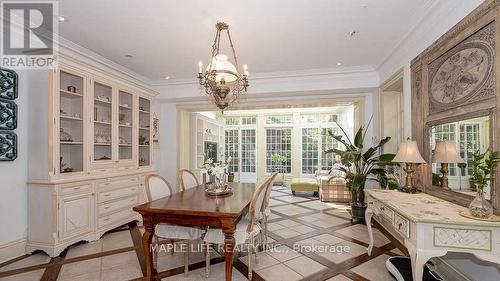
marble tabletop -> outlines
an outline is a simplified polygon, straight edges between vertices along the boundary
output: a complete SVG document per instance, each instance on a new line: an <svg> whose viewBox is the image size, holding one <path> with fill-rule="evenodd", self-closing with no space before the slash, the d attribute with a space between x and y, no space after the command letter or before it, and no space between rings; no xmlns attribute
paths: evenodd
<svg viewBox="0 0 500 281"><path fill-rule="evenodd" d="M409 220L419 223L435 223L440 224L463 225L477 226L500 227L500 222L490 222L471 219L461 216L459 213L467 208L458 205L424 193L411 194L401 192L394 190L372 190L366 189L366 193L381 202L395 210Z"/></svg>

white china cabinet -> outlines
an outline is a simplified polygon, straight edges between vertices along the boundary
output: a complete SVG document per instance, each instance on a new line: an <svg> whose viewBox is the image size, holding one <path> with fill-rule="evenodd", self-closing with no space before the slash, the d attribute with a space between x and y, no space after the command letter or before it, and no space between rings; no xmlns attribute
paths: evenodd
<svg viewBox="0 0 500 281"><path fill-rule="evenodd" d="M146 174L153 172L152 141L152 116L154 92L133 82L70 59L60 61L58 69L42 73L31 74L30 80L39 85L40 94L33 95L33 108L29 122L30 129L37 138L30 138L29 143L30 156L29 165L29 221L27 251L42 250L52 256L56 256L68 246L82 240L89 241L96 240L106 231L140 218L138 214L132 211L133 206L145 201L144 178Z"/></svg>

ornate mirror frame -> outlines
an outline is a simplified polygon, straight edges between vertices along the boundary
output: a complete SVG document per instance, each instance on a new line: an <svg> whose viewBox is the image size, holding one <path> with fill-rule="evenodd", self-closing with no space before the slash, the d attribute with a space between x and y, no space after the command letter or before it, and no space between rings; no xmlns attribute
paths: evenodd
<svg viewBox="0 0 500 281"><path fill-rule="evenodd" d="M432 186L431 171L431 148L430 139L432 126L440 124L484 116L490 116L490 147L500 151L500 101L500 94L496 94L496 89L500 89L500 56L500 0L487 0L420 54L411 63L412 99L412 135L427 163L419 166L415 175L415 181L417 186L422 188L424 192L449 201L466 206L472 201L472 196ZM500 209L500 168L491 184L491 200L497 214Z"/></svg>

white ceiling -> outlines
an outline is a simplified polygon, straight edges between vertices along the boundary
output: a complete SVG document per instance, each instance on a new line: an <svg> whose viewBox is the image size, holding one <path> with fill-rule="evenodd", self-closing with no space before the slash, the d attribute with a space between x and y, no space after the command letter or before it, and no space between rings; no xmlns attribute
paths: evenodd
<svg viewBox="0 0 500 281"><path fill-rule="evenodd" d="M60 0L60 14L66 16L68 21L60 25L60 32L62 36L155 81L160 81L165 76L171 76L171 81L179 79L195 79L198 60L207 62L215 31L216 21L226 21L229 25L240 64L247 63L251 73L262 73L330 68L337 68L337 62L343 62L343 67L360 66L371 66L375 69L384 61L411 30L439 0L253 0L213 1L198 0ZM347 36L351 30L360 30L354 38ZM134 58L127 58L124 54L132 54Z"/></svg>

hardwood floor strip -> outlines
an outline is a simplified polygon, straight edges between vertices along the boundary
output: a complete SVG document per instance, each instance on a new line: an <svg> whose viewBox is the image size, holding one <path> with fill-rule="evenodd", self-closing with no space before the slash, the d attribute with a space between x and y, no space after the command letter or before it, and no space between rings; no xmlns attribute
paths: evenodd
<svg viewBox="0 0 500 281"><path fill-rule="evenodd" d="M129 225L130 232L133 242L136 254L138 258L143 275L146 275L146 270L145 255L142 246L142 235L138 227L136 222L131 222L127 225Z"/></svg>
<svg viewBox="0 0 500 281"><path fill-rule="evenodd" d="M45 269L44 273L41 278L40 281L57 281L60 271L62 267L62 263L64 260L68 251L68 247L57 257L51 259L50 263L54 266L50 266Z"/></svg>
<svg viewBox="0 0 500 281"><path fill-rule="evenodd" d="M30 254L26 254L13 259L7 261L2 263L0 263L0 269L11 264L24 259L30 257L30 256L35 254L40 253L40 251L36 251Z"/></svg>
<svg viewBox="0 0 500 281"><path fill-rule="evenodd" d="M343 275L353 280L354 281L369 281L371 280L367 279L364 277L351 271L347 271L342 274Z"/></svg>

